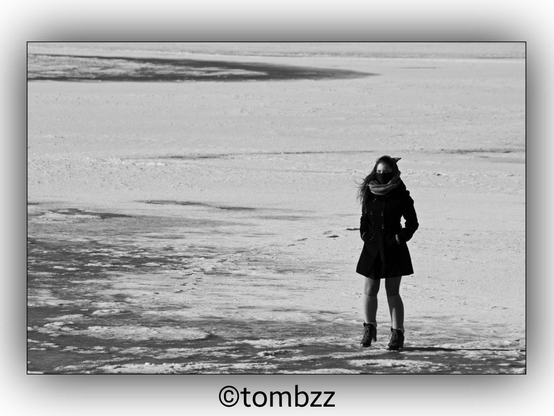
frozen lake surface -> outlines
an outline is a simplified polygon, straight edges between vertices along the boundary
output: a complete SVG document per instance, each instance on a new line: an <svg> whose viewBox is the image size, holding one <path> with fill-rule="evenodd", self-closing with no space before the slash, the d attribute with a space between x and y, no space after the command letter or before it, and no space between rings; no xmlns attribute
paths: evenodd
<svg viewBox="0 0 554 416"><path fill-rule="evenodd" d="M526 372L525 307L525 65L523 44L244 44L29 44L28 166L28 369L30 373L247 374L521 374ZM360 208L356 200L357 185L382 153L400 157L402 177L414 198L421 226L409 244L416 274L403 279L402 292L406 308L406 343L403 352L387 352L389 320L385 294L380 292L378 340L373 348L360 349L362 278L354 273L361 246L358 229Z"/></svg>

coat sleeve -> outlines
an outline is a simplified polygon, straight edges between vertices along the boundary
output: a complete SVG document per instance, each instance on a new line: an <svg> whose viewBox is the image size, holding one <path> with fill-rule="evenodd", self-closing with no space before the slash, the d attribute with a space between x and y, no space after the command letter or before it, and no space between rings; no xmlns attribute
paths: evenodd
<svg viewBox="0 0 554 416"><path fill-rule="evenodd" d="M360 220L360 236L362 239L363 240L369 228L369 226L366 215L364 214L362 214Z"/></svg>
<svg viewBox="0 0 554 416"><path fill-rule="evenodd" d="M410 240L417 229L418 229L419 225L416 212L414 206L414 202L412 198L408 196L405 201L402 215L403 215L405 222L404 228L399 232L399 236L402 240L406 242Z"/></svg>

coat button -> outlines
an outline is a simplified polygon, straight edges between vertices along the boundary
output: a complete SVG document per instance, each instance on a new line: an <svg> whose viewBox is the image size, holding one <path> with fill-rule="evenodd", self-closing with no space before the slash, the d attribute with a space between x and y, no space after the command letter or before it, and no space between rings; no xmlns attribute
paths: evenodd
<svg viewBox="0 0 554 416"><path fill-rule="evenodd" d="M384 212L381 212L381 216L384 216Z"/></svg>
<svg viewBox="0 0 554 416"><path fill-rule="evenodd" d="M370 211L369 214L372 215L373 215L373 211Z"/></svg>
<svg viewBox="0 0 554 416"><path fill-rule="evenodd" d="M380 227L383 229L385 229L385 226L383 225Z"/></svg>

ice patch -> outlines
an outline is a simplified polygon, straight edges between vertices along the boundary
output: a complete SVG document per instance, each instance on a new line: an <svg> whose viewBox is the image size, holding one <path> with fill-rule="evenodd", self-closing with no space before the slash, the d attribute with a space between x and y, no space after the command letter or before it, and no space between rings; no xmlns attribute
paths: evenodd
<svg viewBox="0 0 554 416"><path fill-rule="evenodd" d="M77 321L83 320L86 317L82 314L71 314L69 315L64 315L56 317L50 318L46 318L46 320L53 321L55 321L52 323L63 323L63 322L67 323L71 323Z"/></svg>
<svg viewBox="0 0 554 416"><path fill-rule="evenodd" d="M276 366L264 363L240 363L232 364L210 363L194 363L190 364L174 363L165 363L159 364L147 362L142 364L105 365L98 368L102 373L113 374L183 374L200 373L204 374L239 373L258 373L271 372L276 369Z"/></svg>
<svg viewBox="0 0 554 416"><path fill-rule="evenodd" d="M99 316L107 316L130 312L130 310L116 309L100 309L93 312L92 311L92 315Z"/></svg>
<svg viewBox="0 0 554 416"><path fill-rule="evenodd" d="M361 367L373 366L383 368L399 367L406 368L409 372L413 372L429 367L444 367L444 365L440 363L434 363L429 361L409 360L401 360L381 359L377 360L371 359L366 360L352 360L349 362L352 366Z"/></svg>
<svg viewBox="0 0 554 416"><path fill-rule="evenodd" d="M278 350L268 351L263 351L256 354L259 357L267 358L269 357L271 358L284 356L288 356L296 354L301 354L303 350L295 349L276 349Z"/></svg>
<svg viewBox="0 0 554 416"><path fill-rule="evenodd" d="M289 371L283 371L282 374L304 374L308 375L321 374L333 375L342 374L360 374L360 371L355 369L337 368L322 368L318 369L301 370Z"/></svg>
<svg viewBox="0 0 554 416"><path fill-rule="evenodd" d="M142 341L152 339L175 340L198 340L207 338L209 334L203 331L197 329L181 328L177 328L168 326L158 327L149 327L131 326L117 326L113 327L97 326L88 327L88 330L76 331L84 335L106 339L122 339L138 341Z"/></svg>
<svg viewBox="0 0 554 416"><path fill-rule="evenodd" d="M198 349L190 348L172 348L168 349L164 352L155 354L158 359L168 359L187 358L193 356L199 356L213 358L223 358L227 360L232 359L239 359L243 358L243 355L236 353L233 348L227 347L211 347L209 348L202 348Z"/></svg>
<svg viewBox="0 0 554 416"><path fill-rule="evenodd" d="M272 347L287 348L311 345L342 345L346 341L342 338L336 337L306 337L304 338L294 338L282 340L269 339L249 340L245 340L235 341L235 343L244 343L249 344L256 348L263 348Z"/></svg>

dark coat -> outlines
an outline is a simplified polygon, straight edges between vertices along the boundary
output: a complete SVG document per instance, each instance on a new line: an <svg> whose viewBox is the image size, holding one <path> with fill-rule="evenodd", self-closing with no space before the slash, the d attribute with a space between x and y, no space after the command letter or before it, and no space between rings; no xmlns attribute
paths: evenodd
<svg viewBox="0 0 554 416"><path fill-rule="evenodd" d="M406 242L410 240L419 225L414 207L414 202L404 184L402 182L397 188L382 196L378 196L370 193L363 204L360 225L360 234L364 242L364 246L356 269L357 273L373 278L383 278L409 275L414 273L410 255ZM404 229L401 225L402 216L405 220ZM401 243L395 239L397 234Z"/></svg>

